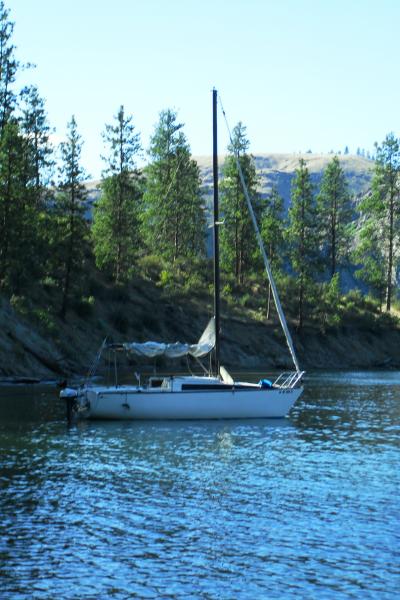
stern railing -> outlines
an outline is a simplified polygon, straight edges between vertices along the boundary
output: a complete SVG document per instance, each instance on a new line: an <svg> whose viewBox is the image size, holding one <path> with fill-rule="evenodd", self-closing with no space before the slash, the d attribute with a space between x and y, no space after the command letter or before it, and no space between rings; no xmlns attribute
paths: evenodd
<svg viewBox="0 0 400 600"><path fill-rule="evenodd" d="M295 371L293 372L285 372L280 374L273 384L273 387L277 388L276 387L284 389L293 388L297 386L300 383L305 371Z"/></svg>

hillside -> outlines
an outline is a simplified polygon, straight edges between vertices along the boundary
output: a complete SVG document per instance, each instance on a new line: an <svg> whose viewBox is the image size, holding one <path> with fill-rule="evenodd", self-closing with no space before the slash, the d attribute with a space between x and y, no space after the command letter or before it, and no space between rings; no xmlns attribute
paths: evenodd
<svg viewBox="0 0 400 600"><path fill-rule="evenodd" d="M266 197L274 185L283 198L287 209L290 202L291 183L300 159L303 158L306 162L313 182L318 190L324 170L332 159L332 154L314 154L272 153L270 154L259 154L253 155L259 180L259 191L262 197ZM365 194L370 186L374 161L355 155L340 155L339 159L348 181L350 193L357 197ZM212 168L212 156L193 156L199 166L202 183L202 188L206 201L207 209L211 206L213 181ZM91 181L86 184L89 194L89 201L88 216L90 215L91 207L99 196L99 187L100 181ZM219 155L219 169L222 170L225 155Z"/></svg>
<svg viewBox="0 0 400 600"><path fill-rule="evenodd" d="M93 307L75 307L69 313L65 322L57 318L51 309L52 298L49 292L43 289L40 298L28 299L26 305L19 305L0 298L0 376L57 377L85 373L101 341L107 336L117 341L137 340L176 341L196 342L212 311L209 292L190 290L161 289L158 281L142 277L133 282L128 290L118 291L92 273L95 301ZM317 330L310 330L295 338L301 363L306 368L355 368L400 365L400 333L397 327L393 330L390 325L383 330L350 322L342 330L323 334ZM224 332L222 358L227 367L234 369L259 369L290 368L290 361L286 347L276 323L265 323L243 307L236 309L226 306L222 308ZM275 184L288 205L290 197L290 187L300 157L306 159L313 181L317 184L332 155L261 154L254 157L260 180L260 193L265 196ZM340 156L340 160L348 178L351 192L356 195L363 195L369 188L373 162L357 156ZM211 194L212 176L212 157L195 157L200 167L205 194ZM98 196L98 182L90 182L88 186L92 203Z"/></svg>
<svg viewBox="0 0 400 600"><path fill-rule="evenodd" d="M313 182L318 188L324 171L333 156L329 154L257 154L253 155L255 160L256 170L260 180L259 191L264 198L274 185L280 194L284 198L286 209L290 202L291 183L300 159L305 160ZM347 178L351 194L358 196L365 194L369 190L374 162L361 156L349 155L340 155L338 158ZM211 195L212 181L212 156L195 156L194 158L199 165L205 193ZM224 158L222 154L219 158L219 168L223 166Z"/></svg>
<svg viewBox="0 0 400 600"><path fill-rule="evenodd" d="M13 306L5 299L0 299L0 381L13 377L28 377L58 379L85 376L104 337L115 342L138 341L182 341L193 343L198 340L212 313L212 300L208 290L164 289L148 279L139 278L128 288L120 291L98 280L95 304L84 309L78 305L68 312L65 322L53 313L34 304L27 310ZM347 319L339 329L324 332L314 327L308 327L300 335L295 332L295 323L290 323L301 366L306 370L329 369L400 367L400 330L393 320L371 316L360 320L356 315ZM222 301L222 363L232 371L251 369L266 374L272 371L292 368L290 357L279 325L276 320L267 322L252 310ZM136 371L151 373L155 365L154 361L147 359L127 365L130 376ZM172 361L168 368L186 370L186 361ZM46 306L46 292L44 291L39 305ZM157 367L164 368L168 366L157 361Z"/></svg>

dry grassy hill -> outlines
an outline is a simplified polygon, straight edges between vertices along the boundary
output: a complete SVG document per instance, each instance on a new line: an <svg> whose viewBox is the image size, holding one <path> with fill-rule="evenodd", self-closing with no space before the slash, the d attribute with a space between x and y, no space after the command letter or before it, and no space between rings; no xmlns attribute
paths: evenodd
<svg viewBox="0 0 400 600"><path fill-rule="evenodd" d="M274 185L284 199L286 208L290 202L291 183L301 157L305 160L317 192L324 171L334 155L329 154L310 154L276 153L274 154L260 154L254 155L256 168L260 181L259 190L262 197L266 197ZM370 186L374 162L361 156L351 155L340 155L339 159L348 180L351 194L357 197L365 194ZM207 200L206 205L210 207L212 196L212 156L193 156L199 166L202 180L202 188ZM100 181L90 181L86 185L89 192L88 217L92 206L99 196L99 187ZM225 155L219 155L219 167L222 171Z"/></svg>
<svg viewBox="0 0 400 600"><path fill-rule="evenodd" d="M265 197L274 185L284 199L286 208L290 202L291 183L301 158L305 160L312 179L318 189L324 171L334 156L330 154L283 154L260 154L254 155L256 170L260 179L259 192ZM370 186L374 162L361 156L349 155L340 155L339 160L348 180L350 191L353 195L358 196L365 194ZM206 195L211 194L212 182L212 156L196 156L194 157L200 168L204 191ZM219 166L222 167L225 158L222 154L219 158Z"/></svg>

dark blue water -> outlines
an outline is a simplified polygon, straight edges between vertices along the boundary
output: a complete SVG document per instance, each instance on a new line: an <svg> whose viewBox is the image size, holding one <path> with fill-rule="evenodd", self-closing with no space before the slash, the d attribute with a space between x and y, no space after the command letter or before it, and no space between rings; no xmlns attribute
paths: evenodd
<svg viewBox="0 0 400 600"><path fill-rule="evenodd" d="M1 599L90 599L113 598L252 599L355 598L392 599L400 596L400 373L347 373L309 377L306 391L288 419L278 421L155 423L84 423L68 428L64 420L64 410L54 390L34 387L0 389L0 593Z"/></svg>

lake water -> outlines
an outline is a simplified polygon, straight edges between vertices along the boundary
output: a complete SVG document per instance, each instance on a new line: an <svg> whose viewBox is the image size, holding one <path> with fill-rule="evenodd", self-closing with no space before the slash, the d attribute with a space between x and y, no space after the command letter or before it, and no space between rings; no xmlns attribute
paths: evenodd
<svg viewBox="0 0 400 600"><path fill-rule="evenodd" d="M305 393L287 419L272 421L130 423L84 422L67 428L63 407L54 389L37 386L0 388L0 598L5 600L28 599L125 599L130 598L235 599L395 599L400 593L400 372L319 374L307 378Z"/></svg>

